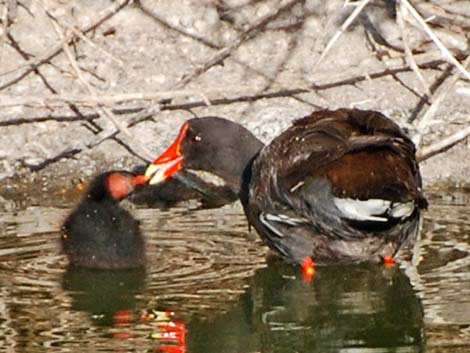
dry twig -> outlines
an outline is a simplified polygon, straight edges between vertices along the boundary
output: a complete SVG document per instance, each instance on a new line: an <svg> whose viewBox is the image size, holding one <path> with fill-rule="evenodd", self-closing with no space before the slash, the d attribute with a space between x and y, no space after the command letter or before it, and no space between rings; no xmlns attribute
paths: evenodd
<svg viewBox="0 0 470 353"><path fill-rule="evenodd" d="M444 100L459 80L461 76L461 71L456 72L445 88L440 91L437 95L432 97L432 103L426 112L419 121L417 125L417 132L413 138L413 142L418 146L419 146L425 133L426 133L429 126L440 105ZM470 65L470 53L464 63L464 69Z"/></svg>
<svg viewBox="0 0 470 353"><path fill-rule="evenodd" d="M446 151L465 139L470 135L470 125L465 128L451 135L436 143L426 147L422 148L417 154L417 158L420 162L432 157L438 154Z"/></svg>
<svg viewBox="0 0 470 353"><path fill-rule="evenodd" d="M445 83L448 78L452 76L452 72L454 67L446 61L446 67L444 71L431 83L430 87L431 94L433 94ZM419 116L419 115L425 106L429 105L430 101L430 97L426 96L422 96L418 102L410 115L407 120L408 123L413 123Z"/></svg>
<svg viewBox="0 0 470 353"><path fill-rule="evenodd" d="M66 28L71 31L78 37L91 46L101 52L101 53L109 58L118 64L122 66L124 65L124 62L100 46L95 43L81 32L81 31L76 28L65 23L60 23L61 26Z"/></svg>
<svg viewBox="0 0 470 353"><path fill-rule="evenodd" d="M470 87L460 87L456 89L457 93L470 96Z"/></svg>
<svg viewBox="0 0 470 353"><path fill-rule="evenodd" d="M185 37L190 38L202 44L211 49L222 50L223 46L218 44L215 42L203 37L190 32L180 26L176 26L168 22L164 17L160 15L152 9L145 7L141 2L136 2L136 4L143 13L151 18L166 29ZM237 58L233 57L231 58L235 63L239 64L251 72L264 78L269 81L270 79L268 76L258 69L254 68L250 65L243 61Z"/></svg>
<svg viewBox="0 0 470 353"><path fill-rule="evenodd" d="M64 158L71 158L85 150L94 148L107 140L115 138L120 131L113 127L112 129L108 128L99 133L92 142L87 143L85 142L80 142L79 145L65 150L54 156L45 160L39 164L35 165L25 165L33 171L38 171ZM125 123L126 128L129 128L148 118L159 111L159 106L153 105L148 113L144 112L140 112L136 114ZM144 157L138 154L128 145L121 141L116 141L118 142L143 161L148 163L151 159Z"/></svg>
<svg viewBox="0 0 470 353"><path fill-rule="evenodd" d="M397 3L396 6L397 19L397 23L399 28L402 39L403 44L405 53L405 57L407 62L415 73L417 77L420 82L425 93L429 97L431 97L431 94L429 86L418 67L408 43L408 37L405 26L404 17L404 12L405 10L402 3Z"/></svg>
<svg viewBox="0 0 470 353"><path fill-rule="evenodd" d="M29 60L23 64L13 69L0 73L0 77L26 68L26 70L20 74L9 80L7 82L0 86L0 90L10 86L18 82L42 64L49 61L57 55L63 50L63 46L77 37L73 34L68 34L64 39L42 54L33 59ZM116 0L110 7L100 12L94 20L78 29L81 33L86 33L96 28L111 17L128 4L131 0Z"/></svg>
<svg viewBox="0 0 470 353"><path fill-rule="evenodd" d="M252 91L252 87L248 87L240 86L233 90L229 89L221 90L209 90L204 93L193 90L174 90L150 93L144 93L140 92L134 93L122 93L110 95L103 94L97 95L72 95L60 94L40 97L30 96L24 96L20 97L5 95L0 95L0 107L19 106L38 106L42 107L47 106L52 107L56 106L60 107L67 103L77 104L75 105L93 107L98 104L103 105L110 105L131 102L138 102L174 99L180 97L201 97L201 100L207 105L209 105L208 96L240 93Z"/></svg>
<svg viewBox="0 0 470 353"><path fill-rule="evenodd" d="M346 85L354 85L362 81L384 77L391 75L410 71L409 65L404 65L400 59L389 62L387 69L381 69L364 74L361 67L346 71L339 72L334 75L327 73L323 76L317 75L317 83L306 89L302 83L289 82L289 85L273 86L271 91L260 94L258 87L244 86L226 87L222 90L208 90L203 93L213 105L228 104L246 101L254 101L258 99L282 97L302 93L306 93L313 89L317 91L325 90ZM202 96L200 91L182 89L149 93L135 92L137 93L103 94L98 96L88 95L74 95L60 94L40 97L30 96L19 97L6 95L0 95L0 107L19 106L60 107L67 103L90 107L96 104L109 105L133 102L150 102L162 100L171 100L175 98ZM420 69L436 69L447 61L430 59L429 55L422 55L417 64ZM205 98L191 103L165 104L161 110L185 109L186 104L191 107L206 106ZM0 125L6 122L2 121Z"/></svg>
<svg viewBox="0 0 470 353"><path fill-rule="evenodd" d="M437 46L448 60L451 63L460 71L460 73L470 80L470 74L462 64L454 57L426 23L426 22L416 10L409 2L408 0L400 0L400 2L410 13L420 25L423 29Z"/></svg>
<svg viewBox="0 0 470 353"><path fill-rule="evenodd" d="M79 80L91 96L98 97L97 93L84 77L67 43L65 43L63 50L67 57L71 66ZM95 104L94 107L98 114L103 116L112 122L115 127L121 132L125 133L135 143L134 137L127 128L127 127L118 120L111 110L100 104ZM66 36L55 17L46 9L44 8L47 15L50 18L54 28L61 41L63 41ZM126 146L143 159L151 160L152 156L151 152L146 148L139 144L139 149L143 151L143 156L131 146ZM105 138L99 140L102 141L110 136L115 136L117 132L113 131L109 132L105 129L101 134L105 133Z"/></svg>
<svg viewBox="0 0 470 353"><path fill-rule="evenodd" d="M48 17L50 18L62 27L72 32L79 38L89 45L120 65L124 65L123 61L117 58L112 54L100 46L95 43L81 32L80 30L60 20L51 13L43 3L42 0L35 0L37 4L41 7ZM61 37L62 41L65 37L65 34ZM64 34L62 30L60 31Z"/></svg>
<svg viewBox="0 0 470 353"><path fill-rule="evenodd" d="M347 29L362 11L365 7L371 0L362 0L356 7L352 13L348 17L341 26L339 30L335 33L328 43L317 61L314 66L315 68L321 62L333 46L334 44L339 38Z"/></svg>
<svg viewBox="0 0 470 353"><path fill-rule="evenodd" d="M1 68L3 62L5 49L4 50L4 46L6 46L7 33L8 27L8 6L5 5L3 10L4 10L2 15L0 17L0 66ZM0 79L0 81L0 87L2 84Z"/></svg>
<svg viewBox="0 0 470 353"><path fill-rule="evenodd" d="M79 96L57 95L46 97L29 97L25 96L20 98L0 94L0 107L17 106L61 107L65 105L84 106L91 106L90 102L97 104L113 104L131 102L149 102L144 106L132 106L128 108L113 109L113 114L128 114L134 112L145 117L151 116L154 112L156 105L151 103L160 99L169 99L181 96L191 96L196 94L191 90L157 92L152 94L135 93L111 95L101 95L97 97L86 95ZM205 92L209 97L212 105L226 105L243 102L253 102L260 99L272 99L282 97L288 97L304 93L310 92L310 89L306 89L302 86L296 87L293 83L292 87L280 88L272 87L271 91L259 93L257 87L238 87L232 91L228 88L223 91L211 91ZM361 70L354 73L347 73L346 78L341 72L340 78L328 76L333 81L315 84L312 88L318 91L325 90L346 85L354 85L362 81L384 77L402 72L411 71L408 66L403 65L377 71L364 75ZM84 114L69 116L65 115L55 116L48 114L44 116L25 117L10 119L0 121L0 126L8 126L49 121L78 121L82 120L91 121L98 118L98 114ZM205 106L204 100L197 101L167 104L160 107L161 110L185 110ZM418 66L422 69L435 69L447 61L437 60L422 61Z"/></svg>
<svg viewBox="0 0 470 353"><path fill-rule="evenodd" d="M252 38L268 24L284 12L290 9L300 1L298 0L289 0L282 6L257 20L249 29L244 32L230 45L221 49L212 57L203 64L195 68L192 73L182 78L175 86L177 88L181 88L187 85L192 80L227 58L243 43Z"/></svg>
<svg viewBox="0 0 470 353"><path fill-rule="evenodd" d="M94 89L83 76L78 64L75 59L68 46L68 44L64 44L63 50L67 57L72 68L76 75L78 79L82 84L88 92L88 93L94 97L97 97L97 93ZM101 115L102 115L111 121L115 126L115 127L128 136L132 136L128 129L119 122L119 121L109 109L99 104L93 104L93 106L97 111ZM65 35L54 17L48 11L47 14L51 20L54 28L60 39L63 41Z"/></svg>

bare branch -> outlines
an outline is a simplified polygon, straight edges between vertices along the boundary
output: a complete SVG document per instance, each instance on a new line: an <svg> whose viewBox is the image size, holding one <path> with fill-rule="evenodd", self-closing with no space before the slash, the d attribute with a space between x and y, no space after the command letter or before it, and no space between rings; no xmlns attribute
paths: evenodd
<svg viewBox="0 0 470 353"><path fill-rule="evenodd" d="M454 146L458 143L470 136L470 126L467 127L451 135L436 143L426 147L423 147L417 154L417 158L419 162L423 161L436 155L444 152L448 150Z"/></svg>
<svg viewBox="0 0 470 353"><path fill-rule="evenodd" d="M363 0L358 4L357 4L355 9L351 14L344 22L339 29L333 36L327 44L325 48L317 61L314 66L316 67L324 58L333 46L334 44L339 38L347 29L362 11L365 7L371 0Z"/></svg>
<svg viewBox="0 0 470 353"><path fill-rule="evenodd" d="M442 52L445 58L446 57L449 62L456 66L456 67L460 72L463 75L468 79L470 79L470 74L464 66L454 57L440 40L434 33L421 16L409 2L408 0L400 0L400 3L405 7L421 26L423 29L437 46Z"/></svg>
<svg viewBox="0 0 470 353"><path fill-rule="evenodd" d="M300 1L298 0L290 0L285 4L272 12L258 19L249 29L244 32L230 45L221 49L212 57L203 64L195 68L191 74L187 75L174 86L177 88L181 88L187 85L191 80L205 72L231 55L240 45L253 37L257 33L262 30L265 26L284 12L290 9Z"/></svg>
<svg viewBox="0 0 470 353"><path fill-rule="evenodd" d="M457 88L456 92L463 95L467 95L470 96L470 87L461 87Z"/></svg>
<svg viewBox="0 0 470 353"><path fill-rule="evenodd" d="M419 146L425 133L426 133L429 126L440 105L454 87L459 80L461 76L461 71L456 72L445 88L440 91L437 95L432 97L432 104L419 121L417 125L417 132L413 138L413 142L418 146ZM470 56L469 54L464 62L464 69L470 65Z"/></svg>
<svg viewBox="0 0 470 353"><path fill-rule="evenodd" d="M87 37L79 30L73 26L71 26L65 23L60 22L61 26L65 27L71 31L78 37L91 46L96 49L109 58L118 64L122 66L125 65L123 61L107 51L100 46L95 43Z"/></svg>
<svg viewBox="0 0 470 353"><path fill-rule="evenodd" d="M97 97L97 93L91 85L87 81L83 76L81 71L76 61L67 44L65 42L63 49L78 79L86 89L91 96ZM95 103L94 107L100 115L103 114L107 118L122 132L129 136L132 136L128 129L119 122L109 109ZM47 10L47 14L51 20L52 23L55 30L62 41L65 36L62 30L54 17Z"/></svg>
<svg viewBox="0 0 470 353"><path fill-rule="evenodd" d="M137 145L142 152L143 150L143 156L130 145L125 145L143 159L151 160L152 154L145 146L141 146L139 142L137 144L134 137L124 124L122 124L112 112L111 110L97 103L93 108L101 115L102 115L112 122L117 129L127 135L133 142L133 144ZM86 89L91 96L97 97L97 93L93 87L88 82L83 76L81 71L67 43L65 44L63 49L78 79ZM65 36L56 19L50 12L45 9L48 16L51 19L53 26L59 37L63 40ZM114 130L108 133L105 129L105 133L110 136L115 136L116 132ZM103 138L100 142L104 140Z"/></svg>
<svg viewBox="0 0 470 353"><path fill-rule="evenodd" d="M65 102L76 104L82 106L94 107L98 104L105 105L109 105L130 102L136 102L172 99L180 97L199 97L209 105L209 99L206 95L230 94L247 92L245 88L249 91L253 88L241 86L234 90L229 89L223 90L209 90L204 93L191 90L174 90L150 93L143 93L139 92L133 93L126 93L111 95L69 95L63 94L46 96L42 97L28 96L19 97L6 95L0 95L0 107L19 106L23 105L38 106L42 107L46 106L50 107L59 106L63 106Z"/></svg>
<svg viewBox="0 0 470 353"><path fill-rule="evenodd" d="M63 49L64 44L68 43L77 37L73 34L68 34L66 37L51 48L35 58L30 60L19 66L13 69L0 73L0 77L26 68L26 70L0 86L0 90L10 86L18 82L42 64L50 60L60 53ZM110 7L100 12L94 20L78 29L81 33L86 33L94 29L110 18L121 9L127 5L130 0L116 0Z"/></svg>
<svg viewBox="0 0 470 353"><path fill-rule="evenodd" d="M394 64L389 64L388 68L365 73L362 67L356 68L352 70L339 72L335 75L328 73L323 76L317 75L316 84L306 88L304 84L291 81L289 85L273 86L271 91L260 94L258 87L248 86L242 86L226 87L222 90L208 90L203 92L192 90L173 90L150 93L136 92L132 93L106 94L97 96L89 95L73 95L61 94L45 96L24 96L20 97L7 95L0 95L0 107L21 106L56 107L61 107L66 103L75 104L79 106L92 107L97 104L109 105L133 102L149 102L179 98L201 96L201 101L192 102L189 106L194 107L207 105L208 101L213 105L228 104L266 98L273 98L308 92L312 89L318 91L325 90L346 85L353 85L366 80L375 79L412 70L408 65L398 64L401 59ZM447 61L443 60L429 60L429 55L424 55L417 64L420 69L436 69ZM162 110L172 110L186 103L179 104L168 104L162 107ZM0 122L1 127L6 122Z"/></svg>
<svg viewBox="0 0 470 353"><path fill-rule="evenodd" d="M3 62L5 50L3 47L6 46L7 39L8 25L8 17L9 19L8 13L9 7L5 4L4 8L2 9L4 10L0 18L0 68ZM0 80L0 84L1 86L1 82Z"/></svg>
<svg viewBox="0 0 470 353"><path fill-rule="evenodd" d="M64 158L71 158L80 153L86 149L92 149L107 140L115 138L119 132L113 127L104 130L97 135L94 141L88 143L84 142L80 142L79 145L65 150L52 157L45 160L38 164L32 165L24 164L33 171L38 171ZM160 110L159 106L153 105L149 110L137 113L125 123L126 128L134 126ZM140 155L133 150L131 146L127 145L124 141L120 140L119 143L123 145L132 152L135 156L148 163L153 159L149 158Z"/></svg>
<svg viewBox="0 0 470 353"><path fill-rule="evenodd" d="M402 3L396 3L397 10L396 8L397 16L397 22L402 38L405 53L405 57L409 65L415 73L423 88L423 90L428 97L432 97L431 96L429 85L421 73L417 65L412 52L409 46L408 41L408 37L407 32L405 28L405 23L403 18L405 10Z"/></svg>
<svg viewBox="0 0 470 353"><path fill-rule="evenodd" d="M202 44L211 49L222 50L223 46L218 44L215 42L203 37L190 32L180 26L176 26L170 23L162 16L156 12L151 8L146 7L139 1L135 1L136 6L146 15L165 28L180 35L185 37L190 38ZM269 81L270 79L267 75L260 70L255 68L248 64L244 61L239 59L240 58L230 57L235 63L239 64L251 72L264 78Z"/></svg>

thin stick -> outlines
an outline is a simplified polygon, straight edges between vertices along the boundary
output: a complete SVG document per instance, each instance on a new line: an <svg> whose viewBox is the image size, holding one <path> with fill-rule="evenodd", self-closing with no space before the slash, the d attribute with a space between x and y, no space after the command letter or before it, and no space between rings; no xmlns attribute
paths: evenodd
<svg viewBox="0 0 470 353"><path fill-rule="evenodd" d="M444 56L448 59L449 62L456 66L460 73L470 80L470 73L466 69L449 51L431 29L426 22L421 16L409 2L408 0L400 0L400 2L411 14L421 26L428 35L442 52Z"/></svg>
<svg viewBox="0 0 470 353"><path fill-rule="evenodd" d="M62 106L66 104L73 104L79 106L93 106L93 104L113 104L117 103L154 101L161 99L169 99L180 96L192 96L195 92L190 90L158 92L150 94L138 93L107 95L96 97L88 95L53 95L45 97L24 96L20 98L7 95L0 95L0 107L17 106L30 106L49 107ZM226 88L222 91L218 90L212 90L204 93L209 96L211 105L225 105L243 102L251 102L261 99L267 99L291 96L311 92L302 85L278 88L273 87L272 91L260 93L256 87L238 86L234 89ZM318 91L325 90L346 85L353 85L366 80L375 79L403 72L411 71L409 67L403 66L372 72L368 74L361 74L345 79L339 79L329 82L315 84L310 87ZM37 117L6 120L0 121L0 126L5 126L39 122L51 120L62 121L95 119L88 116L78 120L75 116L48 117ZM163 105L160 110L168 110L189 109L208 105L202 100L189 103L175 103ZM418 65L422 69L435 69L447 61L441 60L424 61ZM136 111L148 109L141 107L114 109L121 114L130 110ZM218 97L217 93L224 96Z"/></svg>
<svg viewBox="0 0 470 353"><path fill-rule="evenodd" d="M9 14L8 9L9 11L9 6L6 4L4 4L3 14L2 14L1 18L0 18L2 22L0 26L0 44L3 44L6 40L8 28L9 20Z"/></svg>
<svg viewBox="0 0 470 353"><path fill-rule="evenodd" d="M64 44L63 50L67 56L69 60L70 64L74 71L78 79L86 89L90 95L97 97L97 93L91 85L87 81L83 76L81 71L77 63L68 46L68 44ZM128 129L122 124L120 122L109 109L97 104L93 105L97 110L102 112L104 116L108 118L120 131L124 133L128 136L132 136ZM65 36L62 30L54 17L48 11L46 12L50 19L59 37L63 40Z"/></svg>
<svg viewBox="0 0 470 353"><path fill-rule="evenodd" d="M135 5L147 16L148 16L161 25L165 28L178 34L192 39L204 45L209 48L219 50L223 49L223 46L201 36L191 33L183 28L173 25L166 20L156 12L146 7L142 3L135 1ZM255 68L244 62L244 61L234 57L230 57L235 63L239 64L250 71L268 80L270 79L267 75ZM234 27L241 32L241 30L236 26Z"/></svg>
<svg viewBox="0 0 470 353"><path fill-rule="evenodd" d="M7 36L8 28L8 18L9 20L8 11L8 6L5 2L4 7L3 15L1 17L2 24L0 26L0 68L2 64L5 51L6 50L2 47L6 45Z"/></svg>
<svg viewBox="0 0 470 353"><path fill-rule="evenodd" d="M82 141L79 146L73 147L61 152L57 155L51 158L49 158L37 165L25 165L33 171L37 171L42 169L53 163L57 162L63 158L71 158L86 149L90 149L95 147L107 140L115 137L120 132L113 127L112 129L105 129L97 135L94 141L87 143ZM144 115L143 112L138 113L127 121L125 124L127 128L131 127L148 118L149 114L152 115L159 111L159 106L151 106ZM134 151L130 146L121 141L133 154L145 162L149 162L154 159L142 156ZM2 175L0 175L0 180L2 179Z"/></svg>
<svg viewBox="0 0 470 353"><path fill-rule="evenodd" d="M467 127L451 135L436 143L426 147L423 147L417 154L417 158L419 162L421 162L438 154L447 151L461 141L470 136L470 126Z"/></svg>
<svg viewBox="0 0 470 353"><path fill-rule="evenodd" d="M459 94L466 95L470 96L470 87L460 87L456 89L456 92Z"/></svg>
<svg viewBox="0 0 470 353"><path fill-rule="evenodd" d="M19 81L43 63L47 62L60 53L63 49L64 44L68 43L77 36L69 33L66 37L51 48L35 58L27 61L27 62L13 69L0 73L1 76L27 68L27 70L8 81L0 87L0 90L5 88ZM116 0L110 7L99 13L95 20L77 29L82 33L86 33L94 29L110 18L131 1L129 0Z"/></svg>
<svg viewBox="0 0 470 353"><path fill-rule="evenodd" d="M96 49L106 56L120 65L124 65L124 62L113 55L87 37L79 30L75 27L61 21L50 13L47 9L47 7L43 4L41 0L35 0L41 8L45 11L48 16L53 18L60 26L69 30L73 32L77 37L81 39L95 49Z"/></svg>
<svg viewBox="0 0 470 353"><path fill-rule="evenodd" d="M363 0L358 4L357 4L355 9L348 17L341 26L339 30L335 33L328 43L317 61L314 66L316 67L324 58L333 46L334 44L339 38L347 29L361 12L364 8L371 0Z"/></svg>
<svg viewBox="0 0 470 353"><path fill-rule="evenodd" d="M198 42L203 44L209 48L214 49L221 49L221 46L207 39L196 34L192 33L184 28L173 25L166 20L163 16L161 16L153 10L157 7L147 7L143 5L140 1L135 1L135 6L137 6L142 13L151 18L158 23L167 29L177 32L179 34L192 39Z"/></svg>
<svg viewBox="0 0 470 353"><path fill-rule="evenodd" d="M84 35L81 31L76 28L75 27L61 21L50 13L46 6L42 2L42 0L35 0L36 2L42 9L45 13L62 27L67 29L73 32L77 37L81 39L95 49L96 49L106 56L120 65L123 66L124 62L113 55L95 43L90 39ZM66 37L64 35L62 38Z"/></svg>
<svg viewBox="0 0 470 353"><path fill-rule="evenodd" d="M78 79L90 94L97 97L97 93L94 89L83 76L81 71L70 49L67 44L65 44L63 49L69 60L70 64L75 72ZM112 112L111 110L101 105L97 104L94 108L95 108L98 114L102 115L112 122L119 131L124 133L134 141L134 137L124 124L122 124ZM148 149L143 146L137 144L144 154L142 155L138 152L131 148L131 146L127 145L126 146L143 159L151 160L153 155ZM50 19L59 37L63 39L65 36L56 19L52 16L50 12L46 10L46 13ZM109 133L114 136L114 131Z"/></svg>
<svg viewBox="0 0 470 353"><path fill-rule="evenodd" d="M103 48L95 43L86 36L79 30L73 26L71 26L65 23L62 23L61 25L72 31L74 34L92 47L96 49L109 58L117 63L122 66L125 65L123 61L107 51Z"/></svg>
<svg viewBox="0 0 470 353"><path fill-rule="evenodd" d="M429 86L418 67L408 43L408 36L406 31L404 19L405 9L402 3L396 3L397 22L401 35L405 53L405 57L408 64L412 69L416 75L422 86L425 93L428 97L431 97L431 92Z"/></svg>
<svg viewBox="0 0 470 353"><path fill-rule="evenodd" d="M435 97L433 96L431 105L425 113L420 120L417 125L417 132L412 139L416 146L419 146L425 133L426 133L432 119L436 113L440 105L444 100L459 80L461 76L462 72L456 72L446 87L439 92ZM464 68L470 66L470 56L469 54L464 62Z"/></svg>
<svg viewBox="0 0 470 353"><path fill-rule="evenodd" d="M180 97L190 97L199 96L208 105L210 105L210 100L207 95L234 93L241 93L252 90L252 87L241 86L234 90L229 89L219 90L210 90L204 93L191 90L179 90L148 93L123 93L112 95L69 95L65 94L45 96L41 97L27 96L20 97L5 95L0 95L0 107L17 106L21 105L44 106L62 106L65 102L85 106L89 106L93 107L97 104L108 105L135 101L136 102L172 99Z"/></svg>
<svg viewBox="0 0 470 353"><path fill-rule="evenodd" d="M257 20L249 29L244 32L230 45L221 49L205 63L195 68L192 73L186 76L175 85L176 88L182 88L193 79L205 72L231 55L242 43L251 38L268 24L282 13L293 7L300 0L291 0L273 12L266 15Z"/></svg>
<svg viewBox="0 0 470 353"><path fill-rule="evenodd" d="M302 83L291 82L287 85L272 87L272 91L260 94L258 87L248 86L237 86L200 92L186 89L165 91L149 93L137 92L132 93L106 94L98 96L65 94L45 96L22 96L0 95L0 107L21 106L37 106L41 107L48 106L62 106L66 103L71 103L82 106L92 106L96 104L110 105L131 102L140 102L164 100L182 97L192 97L205 95L211 104L229 104L242 101L285 96L309 92L311 88L318 91L348 85L353 85L366 80L379 78L411 70L408 65L404 65L400 57L394 65L388 65L387 69L382 69L364 74L364 69L360 67L351 71L340 72L335 75L328 74L318 78L317 83L306 89ZM440 59L434 60L427 54L423 54L423 59L419 59L417 64L420 69L438 69L446 60ZM168 104L163 106L161 110L176 109L171 107L181 106L181 104ZM205 103L193 102L192 107L207 104ZM224 99L219 96L229 97ZM214 98L219 103L214 103Z"/></svg>

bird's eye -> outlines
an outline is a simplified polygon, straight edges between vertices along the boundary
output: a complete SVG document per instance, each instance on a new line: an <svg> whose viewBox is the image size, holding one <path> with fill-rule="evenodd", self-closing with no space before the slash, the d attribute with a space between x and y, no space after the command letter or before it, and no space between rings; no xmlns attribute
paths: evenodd
<svg viewBox="0 0 470 353"><path fill-rule="evenodd" d="M194 141L198 142L202 140L202 137L200 135L196 135L194 138Z"/></svg>

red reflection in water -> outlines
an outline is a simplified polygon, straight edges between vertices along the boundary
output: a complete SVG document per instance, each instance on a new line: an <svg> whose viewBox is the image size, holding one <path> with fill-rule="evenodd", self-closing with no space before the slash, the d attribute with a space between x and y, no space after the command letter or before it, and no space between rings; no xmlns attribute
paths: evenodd
<svg viewBox="0 0 470 353"><path fill-rule="evenodd" d="M186 352L186 348L185 346L173 345L172 346L168 345L169 346L163 346L158 348L157 350L158 352L173 353L184 353Z"/></svg>
<svg viewBox="0 0 470 353"><path fill-rule="evenodd" d="M312 261L311 257L306 257L302 263L302 270L303 278L306 282L310 283L313 279L315 272L315 266L313 260Z"/></svg>
<svg viewBox="0 0 470 353"><path fill-rule="evenodd" d="M164 344L158 347L157 351L161 352L172 353L186 353L186 331L187 333L186 325L182 322L174 321L170 321L166 323L162 323L156 326L163 332L159 340Z"/></svg>
<svg viewBox="0 0 470 353"><path fill-rule="evenodd" d="M172 317L176 314L170 311L163 311L151 310L136 314L129 310L119 310L114 315L114 328L128 328L134 323L140 323L144 322L149 323L156 323L155 330L150 336L150 337L158 342L157 352L172 353L186 353L186 337L187 329L185 323L178 321L172 321ZM113 337L117 339L130 339L136 337L136 335L132 333L122 331L113 334Z"/></svg>
<svg viewBox="0 0 470 353"><path fill-rule="evenodd" d="M127 310L120 310L114 313L114 327L123 327L127 326L130 322L134 321L134 315L132 311L125 309Z"/></svg>

